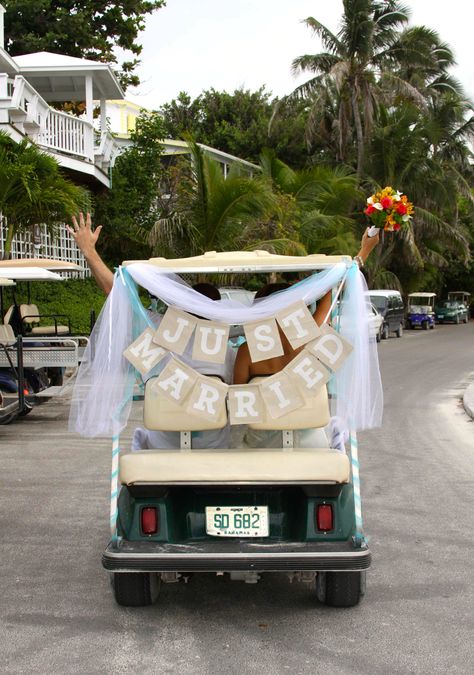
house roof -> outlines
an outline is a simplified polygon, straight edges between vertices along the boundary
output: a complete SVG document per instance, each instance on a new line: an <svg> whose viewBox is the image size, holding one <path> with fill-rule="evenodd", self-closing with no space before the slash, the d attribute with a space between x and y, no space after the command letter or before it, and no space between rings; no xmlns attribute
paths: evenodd
<svg viewBox="0 0 474 675"><path fill-rule="evenodd" d="M19 72L19 68L11 56L0 46L0 72L5 72L10 75L15 74Z"/></svg>
<svg viewBox="0 0 474 675"><path fill-rule="evenodd" d="M100 62L47 52L38 52L14 57L13 59L18 66L21 73L30 83L48 102L54 101L85 100L85 76L92 76L93 82L93 96L95 100L104 99L124 99L124 94L116 76L109 64Z"/></svg>

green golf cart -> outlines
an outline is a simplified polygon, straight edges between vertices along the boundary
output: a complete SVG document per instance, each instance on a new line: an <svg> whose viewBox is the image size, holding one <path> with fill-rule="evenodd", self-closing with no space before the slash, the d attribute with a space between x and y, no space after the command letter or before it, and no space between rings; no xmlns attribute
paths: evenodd
<svg viewBox="0 0 474 675"><path fill-rule="evenodd" d="M255 584L263 573L286 573L293 579L313 585L318 601L334 607L356 606L364 592L366 571L372 559L362 528L356 432L350 431L346 453L321 440L316 447L298 447L296 441L298 429L324 429L329 423L338 399L334 379L306 395L301 405L275 418L266 411L250 428L259 432L278 432L280 440L273 448L248 448L240 440L231 448L192 449L193 435L223 428L229 420L228 401L214 419L193 413L158 390L159 375L145 379L142 399L144 426L152 431L179 431L179 448L132 452L122 449L118 435L112 440L111 539L102 557L103 567L110 572L115 601L122 606L144 606L155 602L161 583L176 582L199 572L229 575L230 579ZM333 290L332 325L337 328L338 297L354 264L349 257L316 255L303 257L280 256L258 251L254 252L214 253L181 260L152 259L146 262L165 273L192 275L266 274L290 271L302 274L336 270L338 274ZM128 283L125 272L132 267L124 263L124 273L115 284ZM263 383L252 381L249 385L259 387ZM286 296L281 292L282 308Z"/></svg>

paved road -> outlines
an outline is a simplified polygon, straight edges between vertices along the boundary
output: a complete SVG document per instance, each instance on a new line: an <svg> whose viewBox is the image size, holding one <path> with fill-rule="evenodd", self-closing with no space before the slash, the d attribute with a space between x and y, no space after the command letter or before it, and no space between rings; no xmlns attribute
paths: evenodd
<svg viewBox="0 0 474 675"><path fill-rule="evenodd" d="M386 404L383 430L364 434L360 440L365 520L374 560L368 579L367 595L358 608L337 611L317 604L312 591L303 585L291 584L284 575L268 576L256 586L209 576L195 578L190 584L165 585L156 607L135 610L116 607L99 560L107 539L109 443L80 440L66 433L67 403L53 402L34 410L28 418L0 430L0 530L1 534L0 599L0 660L2 673L88 673L259 674L337 674L473 673L474 593L472 580L474 516L474 424L464 412L460 400L463 389L474 377L474 324L466 326L440 326L433 332L414 332L381 343L380 352Z"/></svg>

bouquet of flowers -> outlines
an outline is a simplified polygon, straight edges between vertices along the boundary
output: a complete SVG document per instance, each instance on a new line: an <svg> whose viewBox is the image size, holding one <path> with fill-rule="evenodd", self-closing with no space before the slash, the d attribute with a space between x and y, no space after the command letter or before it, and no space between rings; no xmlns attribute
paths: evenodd
<svg viewBox="0 0 474 675"><path fill-rule="evenodd" d="M374 194L367 199L367 208L363 211L372 221L375 228L382 228L386 231L398 231L405 224L411 220L414 209L413 204L408 200L407 196L395 190L392 187L388 186L382 190Z"/></svg>

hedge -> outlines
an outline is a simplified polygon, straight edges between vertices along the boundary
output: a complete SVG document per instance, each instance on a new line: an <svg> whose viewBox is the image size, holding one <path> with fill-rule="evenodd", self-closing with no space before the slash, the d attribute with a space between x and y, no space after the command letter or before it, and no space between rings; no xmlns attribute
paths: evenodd
<svg viewBox="0 0 474 675"><path fill-rule="evenodd" d="M70 279L60 282L30 282L30 302L37 305L40 314L62 314L70 318L72 332L76 334L89 334L91 310L98 316L106 297L91 277L86 279ZM27 282L18 282L13 291L18 304L26 303L28 298ZM5 312L10 304L10 289L4 289L4 300ZM40 322L44 325L52 325L53 321L49 318ZM61 319L58 323L66 323Z"/></svg>

